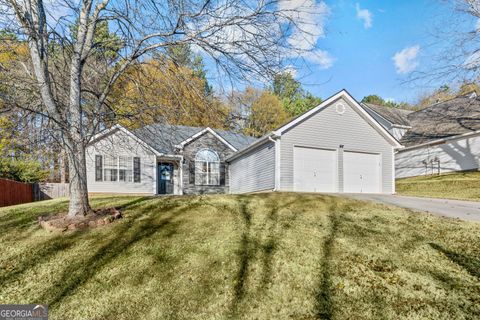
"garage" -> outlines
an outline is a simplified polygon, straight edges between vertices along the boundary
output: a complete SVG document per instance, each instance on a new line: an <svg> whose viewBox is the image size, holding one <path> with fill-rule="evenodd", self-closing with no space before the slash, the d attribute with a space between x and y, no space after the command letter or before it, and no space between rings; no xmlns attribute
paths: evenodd
<svg viewBox="0 0 480 320"><path fill-rule="evenodd" d="M345 151L343 155L343 188L345 193L379 193L381 189L380 172L381 172L380 163L380 155L378 154Z"/></svg>
<svg viewBox="0 0 480 320"><path fill-rule="evenodd" d="M228 158L229 170L234 173L234 178L243 181L230 186L230 192L237 193L264 191L333 193L378 193L391 194L395 193L395 178L394 155L397 150L402 148L398 141L347 92L342 90L317 106L262 137L249 146ZM247 190L245 186L251 186ZM270 174L259 174L266 172Z"/></svg>
<svg viewBox="0 0 480 320"><path fill-rule="evenodd" d="M337 154L336 150L321 149L295 146L294 149L294 190L302 192L337 192Z"/></svg>

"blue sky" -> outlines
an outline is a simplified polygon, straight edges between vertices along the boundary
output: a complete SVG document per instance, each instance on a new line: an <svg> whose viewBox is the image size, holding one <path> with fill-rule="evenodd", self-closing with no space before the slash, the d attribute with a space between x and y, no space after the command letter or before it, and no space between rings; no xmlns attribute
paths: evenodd
<svg viewBox="0 0 480 320"><path fill-rule="evenodd" d="M432 47L434 27L447 17L450 9L437 0L407 0L395 1L364 0L360 1L326 1L331 11L325 22L325 37L318 40L317 47L327 51L334 60L331 67L324 69L320 66L310 63L298 69L296 77L304 84L305 88L314 94L326 98L344 87L359 100L365 95L374 94L397 101L413 101L422 93L431 89L426 83L404 83L414 71L428 69ZM397 65L393 58L397 53Z"/></svg>
<svg viewBox="0 0 480 320"><path fill-rule="evenodd" d="M460 22L462 30L475 30L475 19L451 17L457 13L445 1L437 0L369 0L351 1L290 0L290 3L309 3L325 14L315 22L318 34L314 41L313 51L320 55L316 58L306 55L304 61L293 60L289 68L306 89L315 95L324 99L345 88L358 100L369 94L377 94L386 99L391 99L398 102L403 101L414 103L420 96L449 81L433 83L425 81L406 81L418 71L426 71L435 66L434 56L451 44L447 42L441 43L432 35L438 35L436 28L446 29L447 25L451 26L453 19ZM298 38L296 44L302 45Z"/></svg>

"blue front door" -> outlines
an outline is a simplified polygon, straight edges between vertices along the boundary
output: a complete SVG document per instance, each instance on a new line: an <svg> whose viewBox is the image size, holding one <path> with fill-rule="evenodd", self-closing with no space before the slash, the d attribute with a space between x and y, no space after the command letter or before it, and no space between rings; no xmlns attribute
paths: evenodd
<svg viewBox="0 0 480 320"><path fill-rule="evenodd" d="M159 163L158 166L158 193L161 194L173 194L173 174L174 168L172 163Z"/></svg>

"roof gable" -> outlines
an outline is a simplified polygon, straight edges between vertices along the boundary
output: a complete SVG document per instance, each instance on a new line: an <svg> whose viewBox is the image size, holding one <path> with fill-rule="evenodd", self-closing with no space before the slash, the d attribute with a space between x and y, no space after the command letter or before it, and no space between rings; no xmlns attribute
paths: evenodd
<svg viewBox="0 0 480 320"><path fill-rule="evenodd" d="M128 136L144 147L151 151L156 155L161 155L161 152L160 152L147 143L142 139L137 136L130 131L119 124L117 124L108 129L104 130L101 132L92 137L92 138L88 144L91 145L97 141L103 139L109 135L119 131Z"/></svg>
<svg viewBox="0 0 480 320"><path fill-rule="evenodd" d="M389 123L394 126L400 126L409 127L410 125L408 119L408 115L413 112L413 111L390 107L383 106L372 104L366 103L361 104L365 107L367 112L372 112L382 118Z"/></svg>
<svg viewBox="0 0 480 320"><path fill-rule="evenodd" d="M344 100L368 123L386 140L393 146L398 148L402 147L401 146L398 141L363 108L346 90L342 90L324 101L318 106L308 111L279 128L273 132L273 134L279 136L286 131L295 126L301 123L305 120L311 117L320 111L324 109L334 105L334 103L340 99Z"/></svg>
<svg viewBox="0 0 480 320"><path fill-rule="evenodd" d="M215 136L232 150L236 151L251 144L258 139L230 131L220 130L215 130L211 128L193 127L176 125L160 124L149 125L134 131L131 131L118 124L110 128L99 133L92 138L91 143L102 138L115 131L120 130L133 138L138 142L152 150L156 155L174 155L177 149L182 147L189 142L199 137L208 132Z"/></svg>
<svg viewBox="0 0 480 320"><path fill-rule="evenodd" d="M209 127L207 127L179 143L174 147L182 148L189 143L193 141L207 133L210 133L232 150L236 152L238 149L236 148L217 133L212 129Z"/></svg>

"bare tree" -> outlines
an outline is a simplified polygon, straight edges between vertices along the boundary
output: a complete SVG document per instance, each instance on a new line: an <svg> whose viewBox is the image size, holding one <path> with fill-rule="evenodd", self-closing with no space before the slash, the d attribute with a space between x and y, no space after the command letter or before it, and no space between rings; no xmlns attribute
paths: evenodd
<svg viewBox="0 0 480 320"><path fill-rule="evenodd" d="M441 0L437 2L438 6L432 6L431 15L431 20L427 29L427 42L423 47L423 55L428 56L428 61L422 69L412 73L406 82L419 80L423 87L431 86L432 90L444 85L452 85L460 83L473 83L479 81L480 71L480 1L476 0Z"/></svg>
<svg viewBox="0 0 480 320"><path fill-rule="evenodd" d="M306 5L285 4L286 0L116 0L0 0L0 22L4 28L17 34L19 40L28 45L30 61L21 78L12 78L11 84L17 91L11 97L13 106L20 108L26 108L47 118L54 137L63 145L68 158L70 187L70 202L68 215L72 217L84 215L90 211L86 177L85 149L92 136L109 120L116 119L114 110L109 104L108 98L114 84L130 65L157 51L161 52L174 45L189 44L212 58L224 75L236 80L240 79L268 77L282 67L284 59L295 56L309 46L298 46L299 40L305 33L304 41L313 38L306 35L316 28L312 24L316 1L305 1ZM103 50L113 39L96 37L99 26L106 22L114 37L120 44L113 55ZM31 104L15 104L15 95L28 91L33 97ZM290 36L295 36L297 41L291 41ZM36 89L32 91L32 80Z"/></svg>

